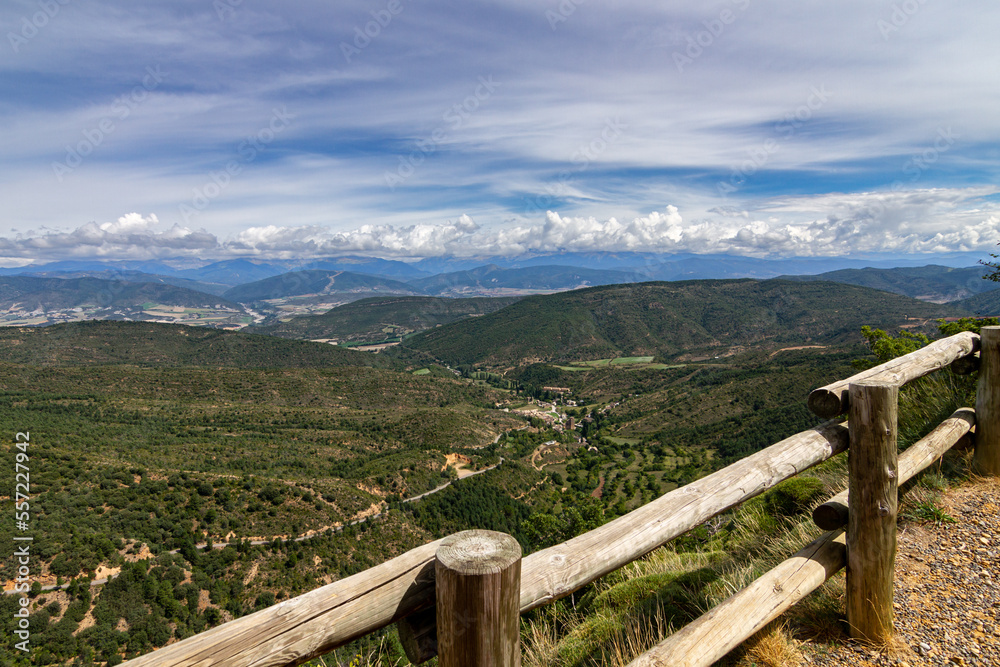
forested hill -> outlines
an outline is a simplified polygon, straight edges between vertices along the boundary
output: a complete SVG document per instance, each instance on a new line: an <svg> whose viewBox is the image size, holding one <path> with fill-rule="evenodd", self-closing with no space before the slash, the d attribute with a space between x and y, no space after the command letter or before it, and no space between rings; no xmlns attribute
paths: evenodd
<svg viewBox="0 0 1000 667"><path fill-rule="evenodd" d="M29 276L0 276L0 308L8 309L15 305L23 309L45 309L68 308L88 305L109 308L134 306L149 302L154 302L167 305L181 305L191 307L222 306L237 310L241 309L240 305L223 297L180 286L158 282L130 282L89 277L62 278Z"/></svg>
<svg viewBox="0 0 1000 667"><path fill-rule="evenodd" d="M246 302L303 295L369 293L380 292L386 294L416 294L420 292L404 283L387 278L341 271L317 270L292 271L290 272L237 286L223 293L226 298L241 302Z"/></svg>
<svg viewBox="0 0 1000 667"><path fill-rule="evenodd" d="M0 362L36 365L72 365L119 364L166 367L202 366L240 368L315 368L353 366L395 368L396 362L381 355L372 355L324 344L197 327L168 324L93 320L38 328L0 328Z"/></svg>
<svg viewBox="0 0 1000 667"><path fill-rule="evenodd" d="M497 297L457 298L414 296L400 297L372 297L339 306L321 315L293 317L290 321L253 328L255 332L285 337L310 339L329 338L349 342L371 342L427 329L468 317L488 314L518 301L521 297Z"/></svg>
<svg viewBox="0 0 1000 667"><path fill-rule="evenodd" d="M975 315L984 317L1000 315L1000 289L978 294L950 304L949 305L963 309Z"/></svg>
<svg viewBox="0 0 1000 667"><path fill-rule="evenodd" d="M960 268L932 265L917 267L844 269L811 276L788 276L783 278L800 281L824 280L874 288L923 300L941 303L964 299L980 293L996 290L1000 284L982 279L989 270L984 266Z"/></svg>
<svg viewBox="0 0 1000 667"><path fill-rule="evenodd" d="M758 281L746 279L640 283L598 287L549 295L528 297L495 313L433 329L408 339L405 345L451 364L479 364L511 366L540 361L584 359L637 355L657 355L668 359L697 350L716 355L735 346L771 344L833 344L860 340L858 332L864 323L882 329L963 312L951 306L933 304L868 288L830 282Z"/></svg>

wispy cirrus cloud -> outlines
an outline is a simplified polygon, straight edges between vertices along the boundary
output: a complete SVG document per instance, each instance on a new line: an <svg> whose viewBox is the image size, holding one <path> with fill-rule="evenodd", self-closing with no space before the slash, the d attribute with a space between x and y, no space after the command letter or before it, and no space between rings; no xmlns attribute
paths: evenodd
<svg viewBox="0 0 1000 667"><path fill-rule="evenodd" d="M725 0L704 4L634 0L612 3L505 0L451 4L401 3L402 10L378 24L385 3L361 2L271 4L230 1L221 16L210 1L66 2L39 33L0 60L0 84L18 93L0 99L0 196L6 205L0 222L41 240L52 227L75 230L81 220L116 220L124 211L142 211L161 220L165 254L171 227L183 231L177 252L260 253L271 251L260 230L274 230L274 248L350 249L399 254L473 249L471 239L515 252L540 247L579 247L728 248L733 252L854 252L849 227L882 247L965 247L973 238L937 219L939 230L889 226L890 210L910 220L925 218L905 205L905 192L955 191L1000 183L996 154L1000 139L994 111L1000 102L1000 58L992 28L1000 8L981 3L922 3L919 11L893 22L892 7L857 0L805 4L790 13L782 2ZM277 108L289 108L296 120L196 216L183 217L182 210ZM456 124L446 115L467 100L483 79L497 82L496 92ZM115 104L142 84L150 69L164 74L124 119ZM14 26L38 9L32 0L17 0L0 7L0 22ZM101 142L60 181L51 165L69 160L88 134ZM912 161L932 147L943 127L958 137L924 169ZM346 59L342 48L373 20L380 26L360 53ZM588 150L616 118L626 127L600 151ZM794 214L784 207L796 198L833 207ZM385 182L411 154L421 161L404 179ZM881 197L891 204L883 214L867 216L850 206L876 206ZM987 216L966 222L979 238L988 238ZM686 54L693 39L698 56L679 70L674 53ZM722 198L717 185L735 178L739 186ZM480 229L455 228L465 213ZM81 254L120 245L81 245ZM788 129L804 107L809 119ZM94 132L110 117L114 131ZM817 89L826 99L810 104Z"/></svg>

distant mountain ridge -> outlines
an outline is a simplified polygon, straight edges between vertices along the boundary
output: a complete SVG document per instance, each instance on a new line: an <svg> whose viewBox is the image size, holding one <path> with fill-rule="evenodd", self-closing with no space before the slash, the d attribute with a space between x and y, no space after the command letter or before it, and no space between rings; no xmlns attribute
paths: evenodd
<svg viewBox="0 0 1000 667"><path fill-rule="evenodd" d="M261 260L242 258L214 261L195 261L188 259L176 261L176 267L167 261L131 260L68 260L10 268L0 268L0 275L43 275L55 277L62 273L85 274L92 275L105 272L136 272L234 286L293 271L314 269L347 271L392 277L413 278L428 275L425 271L405 262L371 257L349 255L345 256L298 260Z"/></svg>
<svg viewBox="0 0 1000 667"><path fill-rule="evenodd" d="M140 271L121 269L109 269L101 271L90 270L43 272L20 275L27 277L69 279L92 278L133 283L156 283L180 287L220 297L229 287L228 285L198 281L171 275L152 274Z"/></svg>
<svg viewBox="0 0 1000 667"><path fill-rule="evenodd" d="M638 273L613 270L593 269L568 266L548 265L519 268L504 268L491 264L468 270L440 274L408 281L410 285L428 294L446 296L485 292L502 289L515 290L534 290L538 291L571 289L576 287L638 282L646 278Z"/></svg>
<svg viewBox="0 0 1000 667"><path fill-rule="evenodd" d="M109 308L133 306L152 301L167 305L201 306L210 307L221 305L240 311L241 306L222 297L174 285L145 282L130 282L89 277L71 278L53 278L29 276L2 276L0 280L0 308L9 309L16 305L26 309L69 308L90 305Z"/></svg>
<svg viewBox="0 0 1000 667"><path fill-rule="evenodd" d="M809 276L781 276L785 279L805 281L812 280L825 280L869 287L938 303L957 301L978 294L1000 288L1000 283L984 280L983 276L990 271L984 266L957 268L935 265L911 267L847 269Z"/></svg>
<svg viewBox="0 0 1000 667"><path fill-rule="evenodd" d="M336 270L322 270L315 269L285 273L234 287L224 293L226 298L241 302L258 301L308 295L340 295L381 293L395 295L413 295L421 293L405 283L382 277Z"/></svg>
<svg viewBox="0 0 1000 667"><path fill-rule="evenodd" d="M568 266L589 269L622 271L640 274L649 280L710 279L743 277L768 278L790 275L812 275L844 269L915 267L927 264L927 260L908 258L858 259L837 257L761 258L721 254L699 255L689 253L667 254L648 252L595 252L556 252L525 254L516 256L436 257L407 261L352 255L302 259L274 259L240 258L221 260L197 260L189 258L174 258L158 260L70 260L0 269L0 275L49 274L69 272L131 271L234 286L293 271L308 270L337 270L383 276L405 281L437 274L471 270L491 264L503 269L517 269L544 266ZM954 253L934 256L934 263L951 267L970 267L983 258L982 253Z"/></svg>
<svg viewBox="0 0 1000 667"><path fill-rule="evenodd" d="M518 301L520 297L498 297L454 298L419 296L373 297L338 306L321 315L295 317L288 321L252 328L253 332L300 339L335 339L346 342L373 342L424 330L472 316L480 316L491 313Z"/></svg>
<svg viewBox="0 0 1000 667"><path fill-rule="evenodd" d="M541 296L530 296L492 314L431 329L408 339L403 346L431 355L451 365L478 364L502 367L533 361L592 359L620 356L653 355L671 359L695 349L714 356L740 346L790 344L829 344L860 340L858 332L863 324L887 329L928 319L965 313L951 306L932 304L877 290L833 282L741 279L642 283L597 287Z"/></svg>
<svg viewBox="0 0 1000 667"><path fill-rule="evenodd" d="M563 253L503 258L482 265L478 258L434 258L412 263L359 256L346 256L304 260L233 259L203 264L193 260L109 261L73 260L0 271L0 305L6 304L7 312L0 315L0 322L15 325L42 325L81 319L124 318L179 322L234 328L295 315L316 314L336 305L373 297L427 296L455 298L515 296L657 280L771 278L778 268L808 271L808 275L783 275L784 280L803 282L826 280L874 288L938 303L952 302L995 290L1000 284L982 280L986 266L865 267L844 269L813 275L814 270L851 262L833 258L770 260L722 255L665 255L637 252ZM416 323L412 330L448 323L448 315L436 314ZM410 327L385 311L387 329L409 331ZM978 312L989 300L958 305ZM337 329L336 338L353 335L338 324ZM217 307L214 313L202 313L200 309ZM429 274L434 269L456 269ZM303 320L295 326L312 327ZM84 312L66 310L84 306ZM369 325L357 320L362 329Z"/></svg>

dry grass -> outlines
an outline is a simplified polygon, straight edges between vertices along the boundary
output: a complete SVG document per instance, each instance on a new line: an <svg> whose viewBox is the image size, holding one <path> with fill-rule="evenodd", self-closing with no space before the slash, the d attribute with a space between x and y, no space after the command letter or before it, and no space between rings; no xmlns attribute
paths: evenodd
<svg viewBox="0 0 1000 667"><path fill-rule="evenodd" d="M744 644L744 657L737 663L737 667L798 667L804 663L803 655L799 649L797 643L789 634L786 623L782 621L776 621L763 629L747 640Z"/></svg>

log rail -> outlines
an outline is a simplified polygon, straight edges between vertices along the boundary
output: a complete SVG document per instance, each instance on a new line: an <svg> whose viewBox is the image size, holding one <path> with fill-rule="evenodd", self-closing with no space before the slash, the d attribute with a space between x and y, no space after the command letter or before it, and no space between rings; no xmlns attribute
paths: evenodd
<svg viewBox="0 0 1000 667"><path fill-rule="evenodd" d="M447 538L422 546L375 567L123 663L128 667L216 667L273 667L298 665L396 622L411 661L420 662L436 655L435 573L436 555ZM773 445L567 542L531 554L520 560L520 614L560 599L800 472L845 451L855 439L847 422L832 420ZM852 521L845 491L816 509L818 526L833 530L631 663L631 667L658 665L710 665L845 566L851 546L842 527ZM971 438L974 424L992 423L986 430L999 435L983 445L977 441L976 458L989 473L1000 458L1000 396L1000 388L993 392L983 387L1000 373L1000 327L983 327L984 345L979 336L965 331L848 379L814 391L808 405L824 419L846 412L850 406L850 386L862 384L895 387L959 361L953 368L971 369L974 357L983 357L976 411L961 410L900 456L898 468L890 470L894 488L928 466L947 449Z"/></svg>

